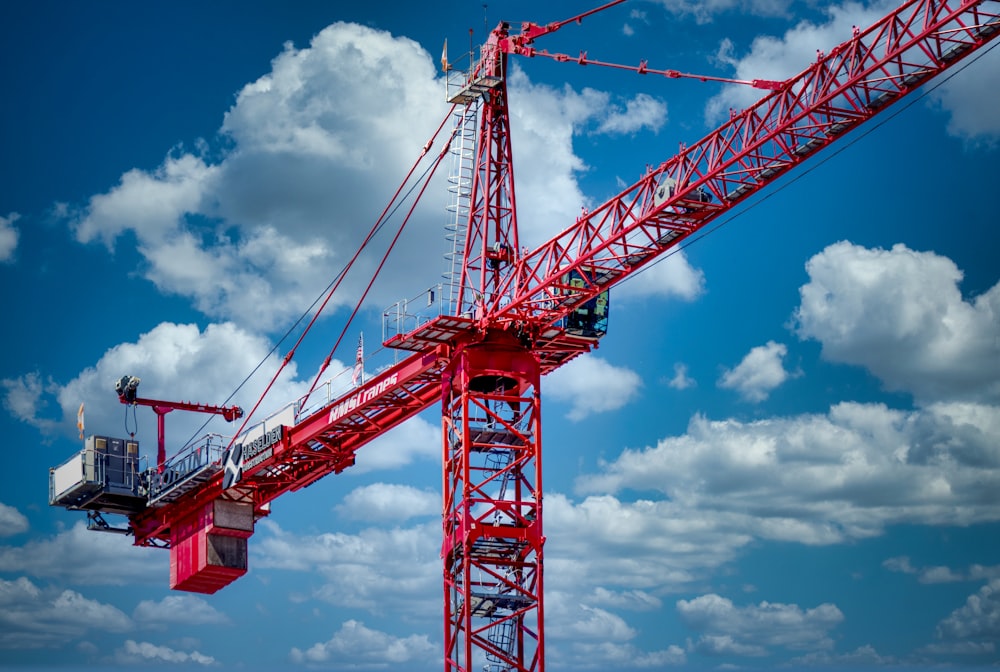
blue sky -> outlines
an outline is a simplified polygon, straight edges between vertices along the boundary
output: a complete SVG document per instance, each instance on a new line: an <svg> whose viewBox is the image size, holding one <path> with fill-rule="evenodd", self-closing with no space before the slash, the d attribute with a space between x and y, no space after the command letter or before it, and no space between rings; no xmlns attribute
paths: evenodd
<svg viewBox="0 0 1000 672"><path fill-rule="evenodd" d="M126 418L112 385L124 373L141 376L144 397L253 405L290 344L281 338L350 256L446 110L438 61L445 38L453 61L500 20L548 23L589 9L590 3L456 2L336 6L332 3L6 3L0 10L0 69L7 103L0 110L0 280L7 325L0 377L7 468L0 472L0 666L15 669L440 669L441 632L439 411L433 409L367 447L353 469L278 500L251 538L249 575L211 597L168 591L169 553L85 530L83 516L47 506L47 471L79 449L75 412L85 402L88 433L124 435ZM601 347L543 380L547 662L549 669L908 669L996 667L1000 637L1000 241L993 202L1000 135L1000 59L995 50L832 148L746 205L720 229L612 291L610 331ZM528 240L542 240L711 129L730 109L753 102L753 90L522 59L510 71L510 95L520 226ZM549 51L720 76L773 79L789 76L894 3L818 3L787 0L633 1L543 38ZM444 265L445 188L423 200L400 254L392 259L332 368L350 365L357 332L364 330L370 372L392 360L378 349L382 308L437 282ZM274 410L305 391L378 259L371 257L347 282L263 405ZM200 430L203 418L174 413L166 418L169 454ZM143 408L135 415L144 455L155 454L155 415ZM208 431L233 431L219 420Z"/></svg>

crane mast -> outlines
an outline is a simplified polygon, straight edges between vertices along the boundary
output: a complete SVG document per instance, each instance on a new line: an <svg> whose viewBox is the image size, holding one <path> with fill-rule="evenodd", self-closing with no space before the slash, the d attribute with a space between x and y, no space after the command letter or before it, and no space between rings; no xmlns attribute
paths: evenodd
<svg viewBox="0 0 1000 672"><path fill-rule="evenodd" d="M170 475L171 487L150 491L153 469L112 483L92 436L81 455L50 471L50 503L76 510L127 515L135 544L170 548L172 588L212 594L247 572L247 540L275 498L352 466L359 448L438 402L442 406L442 558L444 605L444 665L446 672L539 672L544 669L541 377L596 346L607 329L608 289L652 263L749 197L994 39L1000 31L1000 3L995 0L908 0L867 29L860 30L786 82L763 82L768 95L645 174L636 183L587 213L533 251L519 244L506 80L508 56L548 55L532 46L535 39L625 0L616 0L571 19L542 26L526 22L515 35L504 21L494 29L450 102L478 117L467 223L452 312L429 317L386 337L386 345L412 354L343 396L308 410L294 402L236 437L222 450L208 440L156 468ZM673 71L649 71L644 65L634 71L674 76Z"/></svg>

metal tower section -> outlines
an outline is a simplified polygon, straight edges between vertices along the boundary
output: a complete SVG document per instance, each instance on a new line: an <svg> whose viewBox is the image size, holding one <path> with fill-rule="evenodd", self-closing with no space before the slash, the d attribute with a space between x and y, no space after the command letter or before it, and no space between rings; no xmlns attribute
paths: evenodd
<svg viewBox="0 0 1000 672"><path fill-rule="evenodd" d="M479 126L475 152L475 172L473 176L468 227L466 233L459 287L458 315L470 314L485 327L485 317L492 312L489 308L500 303L501 278L510 267L519 248L518 241L506 79L507 53L500 45L508 39L509 25L503 21L491 33L487 42L482 48L479 64L471 71L467 86L453 101L470 103L479 99Z"/></svg>
<svg viewBox="0 0 1000 672"><path fill-rule="evenodd" d="M470 201L475 170L475 154L479 100L477 97L475 103L457 106L454 113L456 133L449 150L453 159L453 166L448 177L449 203L447 207L449 219L445 227L448 248L445 254L446 262L444 296L449 314L458 314L458 291L462 278L462 266L464 259L464 250L470 213Z"/></svg>
<svg viewBox="0 0 1000 672"><path fill-rule="evenodd" d="M487 319L501 300L500 289L519 249L516 217L506 80L507 53L499 46L508 36L509 24L501 23L491 34L463 89L450 100L478 110L478 132L458 286L457 315L470 315L478 327L472 337L454 349L442 381L443 465L443 569L445 604L445 671L531 672L543 670L541 465L539 359L510 332L488 330Z"/></svg>
<svg viewBox="0 0 1000 672"><path fill-rule="evenodd" d="M536 357L506 332L490 333L483 342L461 347L443 376L444 493L442 554L444 565L445 614L445 671L523 672L544 670L542 567L542 518L540 370Z"/></svg>

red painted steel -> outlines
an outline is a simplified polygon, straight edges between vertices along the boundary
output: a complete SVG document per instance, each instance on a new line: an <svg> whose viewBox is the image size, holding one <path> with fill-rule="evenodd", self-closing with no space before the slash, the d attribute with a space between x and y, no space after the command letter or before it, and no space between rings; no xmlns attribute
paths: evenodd
<svg viewBox="0 0 1000 672"><path fill-rule="evenodd" d="M533 251L519 249L505 79L507 54L526 53L535 38L569 24L524 24L521 34L511 36L505 23L494 30L471 77L468 103L481 105L476 167L457 316L443 316L386 343L416 353L362 387L287 428L272 455L224 494L221 473L174 501L130 517L137 544L172 545L172 585L191 590L217 589L235 577L205 561L211 527L199 516L220 497L252 504L255 517L267 515L272 499L353 465L357 449L441 399L444 434L444 561L446 670L469 670L484 657L490 669L543 670L541 463L539 377L593 347L597 341L568 333L560 321L582 304L659 258L742 201L995 38L1000 27L997 1L911 0L833 50L695 144L681 148L679 153ZM571 270L586 280L582 289L568 282ZM486 464L490 455L510 462Z"/></svg>
<svg viewBox="0 0 1000 672"><path fill-rule="evenodd" d="M542 562L543 545L542 514L540 367L535 356L507 333L490 334L486 340L459 349L444 374L443 427L444 498L442 555L444 567L445 670L451 672L479 669L526 672L544 669ZM475 665L485 659L486 667Z"/></svg>

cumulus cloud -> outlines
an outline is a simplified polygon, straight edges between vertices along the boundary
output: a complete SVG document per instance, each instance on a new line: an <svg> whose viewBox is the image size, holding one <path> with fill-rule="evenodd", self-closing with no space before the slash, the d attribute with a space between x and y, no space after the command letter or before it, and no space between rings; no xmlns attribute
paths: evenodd
<svg viewBox="0 0 1000 672"><path fill-rule="evenodd" d="M891 0L876 0L867 3L847 2L825 7L826 21L819 24L803 20L779 36L760 35L754 40L746 54L736 57L731 41L722 41L716 60L727 67L733 77L744 80L765 79L781 81L796 75L815 60L817 49L826 52L852 35L852 26L869 27L897 5ZM948 133L974 143L993 144L1000 138L1000 122L990 112L1000 100L1000 94L992 87L983 87L982 82L995 80L1000 74L1000 49L976 55L977 60L962 71L954 71L931 95L932 104L949 115ZM749 107L763 95L763 91L740 85L728 85L706 104L706 122L712 127L727 118L730 109L739 110Z"/></svg>
<svg viewBox="0 0 1000 672"><path fill-rule="evenodd" d="M129 170L112 190L94 196L70 224L80 242L100 241L110 247L126 231L133 232L146 263L141 272L164 292L184 296L210 318L239 321L265 331L286 323L313 300L334 273L317 273L316 268L336 269L343 266L446 111L431 59L414 41L357 25L336 22L315 36L308 47L297 49L290 44L273 60L271 72L244 86L220 128L230 148L216 164L178 148L155 171ZM421 242L439 217L420 216L402 253L412 252L411 261L437 257L443 251ZM333 302L335 308L358 297L358 280L350 279ZM394 286L378 296L385 304L402 296L399 272ZM372 260L365 258L357 275L372 271ZM419 264L407 265L409 283L419 282L412 275ZM440 272L438 267L426 269L428 280ZM399 104L383 105L387 95Z"/></svg>
<svg viewBox="0 0 1000 672"><path fill-rule="evenodd" d="M721 388L737 390L746 400L757 402L765 400L772 390L784 383L791 375L783 366L783 359L787 353L787 346L770 340L766 345L754 347L735 368L725 371L718 384Z"/></svg>
<svg viewBox="0 0 1000 672"><path fill-rule="evenodd" d="M730 75L736 79L749 80L759 79L782 81L797 74L815 61L817 49L828 53L831 48L849 38L854 26L868 26L884 16L886 12L894 6L891 0L879 0L867 6L854 1L825 7L826 22L820 25L803 19L780 37L761 35L755 38L747 53L741 56L734 56L732 43L724 40L716 57L719 62L729 66ZM728 117L730 109L740 110L750 106L767 92L744 85L727 85L706 104L706 123L713 127Z"/></svg>
<svg viewBox="0 0 1000 672"><path fill-rule="evenodd" d="M705 517L710 511L749 516L743 523L745 532L764 538L818 544L833 543L880 534L886 525L900 523L963 525L1000 519L1000 510L990 492L1000 484L1000 429L996 407L968 405L942 405L914 411L893 410L879 404L840 403L827 413L768 419L747 423L734 420L712 421L700 416L693 418L685 435L662 439L656 446L623 451L615 460L601 465L599 473L581 477L576 485L581 492L658 491L670 497L672 505Z"/></svg>
<svg viewBox="0 0 1000 672"><path fill-rule="evenodd" d="M673 389L682 390L696 386L697 382L688 376L688 366L682 363L674 363L674 376L668 381L668 385Z"/></svg>
<svg viewBox="0 0 1000 672"><path fill-rule="evenodd" d="M59 423L54 419L42 417L38 415L45 410L48 403L45 394L58 393L58 387L50 380L44 380L39 372L32 372L16 378L3 379L0 384L3 390L3 407L13 417L37 428L44 434L50 434L58 429Z"/></svg>
<svg viewBox="0 0 1000 672"><path fill-rule="evenodd" d="M611 592L632 591L659 594L664 591L684 589L733 558L753 538L747 527L748 518L742 515L722 512L696 512L670 501L645 499L627 503L611 495L589 496L578 502L563 494L550 492L546 496L546 590L574 594L583 587L600 587Z"/></svg>
<svg viewBox="0 0 1000 672"><path fill-rule="evenodd" d="M28 530L29 526L27 518L19 511L14 507L0 503L0 537L18 534Z"/></svg>
<svg viewBox="0 0 1000 672"><path fill-rule="evenodd" d="M383 434L358 451L356 465L350 469L351 474L361 474L376 470L388 470L402 468L420 460L440 460L442 442L440 426L432 424L418 416Z"/></svg>
<svg viewBox="0 0 1000 672"><path fill-rule="evenodd" d="M717 15L735 10L762 16L780 16L785 15L791 0L710 0L706 2L689 0L657 0L657 4L662 5L665 10L672 14L680 16L692 16L698 24L710 23Z"/></svg>
<svg viewBox="0 0 1000 672"><path fill-rule="evenodd" d="M0 546L0 572L21 574L79 585L123 585L131 583L153 584L161 582L167 570L169 555L166 551L123 544L118 535L98 534L87 530L84 522L77 522L73 527L50 537L33 538L22 546Z"/></svg>
<svg viewBox="0 0 1000 672"><path fill-rule="evenodd" d="M320 664L335 660L337 664L362 667L380 667L389 664L401 664L426 660L430 657L439 655L439 648L431 643L426 635L413 635L401 637L366 627L364 623L354 620L350 620L343 623L338 631L334 633L330 640L317 643L304 650L294 647L290 650L290 658L292 662L300 664Z"/></svg>
<svg viewBox="0 0 1000 672"><path fill-rule="evenodd" d="M694 644L695 651L711 655L732 655L757 656L768 655L774 647L791 650L827 650L834 646L829 632L844 620L844 615L835 605L826 603L813 608L803 609L797 605L765 602L739 607L730 600L715 594L708 594L689 600L678 600L676 607L679 615L686 625L702 634Z"/></svg>
<svg viewBox="0 0 1000 672"><path fill-rule="evenodd" d="M139 624L147 627L160 628L176 624L196 625L219 624L226 624L230 622L228 617L200 597L185 594L183 595L168 595L159 601L143 600L138 604L133 612L133 618Z"/></svg>
<svg viewBox="0 0 1000 672"><path fill-rule="evenodd" d="M602 358L586 353L547 376L543 384L544 393L554 399L572 403L567 418L577 421L596 413L616 410L624 406L637 396L642 384L641 377L632 370L612 365Z"/></svg>
<svg viewBox="0 0 1000 672"><path fill-rule="evenodd" d="M115 661L120 664L127 665L158 663L192 663L204 666L214 666L218 664L214 658L203 654L197 651L187 652L181 651L165 646L157 645L147 642L140 642L130 639L125 641L124 645L115 652Z"/></svg>
<svg viewBox="0 0 1000 672"><path fill-rule="evenodd" d="M983 82L995 81L1000 75L1000 49L991 48L974 54L963 71L944 81L929 94L933 104L949 115L947 129L948 133L975 145L995 146L1000 137L1000 119L987 111L1000 105L1000 90L992 86L983 86Z"/></svg>
<svg viewBox="0 0 1000 672"><path fill-rule="evenodd" d="M13 225L20 217L19 213L13 212L4 217L0 215L0 263L4 262L8 262L13 259L19 240L19 230Z"/></svg>
<svg viewBox="0 0 1000 672"><path fill-rule="evenodd" d="M524 71L515 62L507 80L512 102L510 111L511 135L517 193L519 235L523 245L533 248L573 223L583 205L589 205L576 180L576 175L588 168L574 150L573 139L582 129L593 123L596 111L605 109L609 105L610 95L588 88L578 92L567 86L560 89L530 81Z"/></svg>
<svg viewBox="0 0 1000 672"><path fill-rule="evenodd" d="M630 300L646 297L674 298L686 301L692 301L702 296L705 290L705 279L703 271L691 266L683 251L676 251L631 276L613 291L615 299Z"/></svg>
<svg viewBox="0 0 1000 672"><path fill-rule="evenodd" d="M964 606L956 610L937 627L939 636L948 638L952 637L963 639L971 637L985 637L995 642L1000 635L1000 579L994 579L968 598Z"/></svg>
<svg viewBox="0 0 1000 672"><path fill-rule="evenodd" d="M134 627L131 619L116 607L87 598L72 590L55 591L38 587L24 576L12 581L0 579L0 643L0 649L29 649L61 646L69 639L81 636L88 631L96 628L103 632L125 632Z"/></svg>
<svg viewBox="0 0 1000 672"><path fill-rule="evenodd" d="M441 494L418 489L411 486L382 483L377 483L357 488L345 496L343 503L336 507L337 511L351 519L376 522L403 522L412 517L420 517L439 514L441 509Z"/></svg>
<svg viewBox="0 0 1000 672"><path fill-rule="evenodd" d="M151 243L176 232L185 215L200 212L202 202L218 169L208 165L201 158L186 154L168 156L162 165L150 174L134 168L123 175L118 185L105 194L92 196L85 216L74 222L72 227L78 241L84 243L99 239L109 250L113 250L116 238L125 231L134 229L141 235L140 242Z"/></svg>
<svg viewBox="0 0 1000 672"><path fill-rule="evenodd" d="M821 342L823 356L830 361L863 366L880 378L888 389L909 392L922 403L960 401L996 404L1000 399L1000 283L979 296L966 300L958 289L963 274L951 260L931 252L918 252L898 243L889 250L868 249L845 241L829 246L806 263L810 281L800 289L801 303L794 313L799 337Z"/></svg>
<svg viewBox="0 0 1000 672"><path fill-rule="evenodd" d="M972 565L965 571L953 569L946 566L914 566L908 556L897 556L884 560L881 566L890 571L917 576L918 581L923 584L932 584L974 581L1000 578L1000 565L994 566Z"/></svg>
<svg viewBox="0 0 1000 672"><path fill-rule="evenodd" d="M546 590L546 655L551 664L572 669L611 669L621 667L656 668L683 664L687 658L681 646L671 645L664 649L649 651L644 650L633 642L640 632L620 616L600 607L596 607L576 601L577 596L557 591Z"/></svg>
<svg viewBox="0 0 1000 672"><path fill-rule="evenodd" d="M300 535L284 530L273 521L263 520L258 523L258 535L255 539L255 568L267 570L298 571L320 576L325 582L316 589L312 597L338 605L360 608L379 614L389 604L396 613L408 613L414 616L438 613L440 609L440 521L430 522L409 527L367 528L355 534L339 533L325 533L318 535Z"/></svg>
<svg viewBox="0 0 1000 672"><path fill-rule="evenodd" d="M60 386L53 381L43 382L39 374L34 373L2 382L6 392L4 406L15 416L47 433L61 431L68 435L76 432L76 418L80 403L85 401L87 430L114 434L114 429L122 426L125 407L120 404L114 391L115 381L125 374L136 375L142 379L138 394L145 398L190 400L220 404L228 399L236 387L259 362L266 359L262 370L268 373L276 371L280 360L266 340L230 323L212 324L202 330L196 325L163 323L138 338L136 342L120 344L109 349L95 365L84 370L74 379ZM272 389L271 401L261 405L263 414L275 411L303 394L309 383L295 380L298 366L292 362ZM174 413L165 420L169 439L178 449L209 417L196 414ZM156 442L156 420L151 411L136 408L136 413L128 415L127 422L138 424L137 436L146 453L154 449ZM268 382L262 374L249 382L229 403L238 403L248 412ZM219 433L234 433L238 426L216 418L211 426ZM53 401L61 411L61 418L51 418L46 410ZM331 370L345 369L339 362L334 362Z"/></svg>
<svg viewBox="0 0 1000 672"><path fill-rule="evenodd" d="M667 121L667 104L645 93L640 93L633 98L625 102L624 108L613 108L601 122L597 132L609 134L633 134L641 130L647 129L657 133Z"/></svg>
<svg viewBox="0 0 1000 672"><path fill-rule="evenodd" d="M306 48L287 46L272 62L272 71L242 88L219 130L228 147L216 163L180 148L173 150L155 170L129 170L116 185L73 212L70 224L80 243L101 242L111 249L126 231L133 233L145 262L140 272L163 292L183 296L208 317L266 331L285 324L313 300L330 278L315 269L339 269L349 258L446 112L432 57L411 40L353 24L335 23L318 33ZM512 92L511 131L519 189L521 244L534 246L572 223L584 202L575 175L586 168L573 150L573 137L587 128L604 133L632 133L642 129L656 130L665 122L665 105L645 94L619 103L600 91L537 86L515 65L508 79ZM385 274L374 287L369 302L386 305L436 282L444 264L427 263L443 254L443 218L436 202L417 209ZM373 251L363 256L331 302L332 309L354 302L379 259ZM387 237L383 233L371 249L384 247ZM443 170L435 187L444 193ZM438 156L440 141L427 158Z"/></svg>

